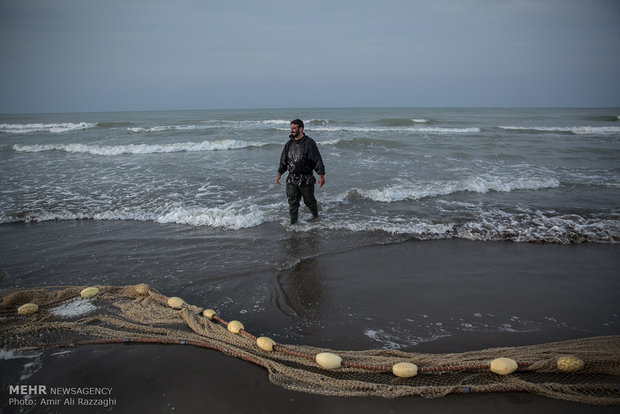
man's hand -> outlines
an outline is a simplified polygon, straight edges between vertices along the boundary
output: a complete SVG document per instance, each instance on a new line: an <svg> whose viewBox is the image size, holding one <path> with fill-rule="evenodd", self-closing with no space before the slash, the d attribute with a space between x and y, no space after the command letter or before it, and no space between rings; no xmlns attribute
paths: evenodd
<svg viewBox="0 0 620 414"><path fill-rule="evenodd" d="M325 183L325 176L323 175L319 175L318 182L320 187L322 187Z"/></svg>
<svg viewBox="0 0 620 414"><path fill-rule="evenodd" d="M280 181L281 175L279 172L276 178L276 183L279 184L280 184Z"/></svg>

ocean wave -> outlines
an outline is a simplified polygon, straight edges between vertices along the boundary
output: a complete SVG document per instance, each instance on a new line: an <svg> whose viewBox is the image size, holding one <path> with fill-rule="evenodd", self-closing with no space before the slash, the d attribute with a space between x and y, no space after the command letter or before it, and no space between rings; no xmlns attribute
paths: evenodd
<svg viewBox="0 0 620 414"><path fill-rule="evenodd" d="M394 132L420 134L468 134L481 132L481 129L477 127L463 128L435 127L364 127L342 126L332 127L313 127L311 131L339 133L343 132L356 133L381 133ZM308 133L310 134L309 128Z"/></svg>
<svg viewBox="0 0 620 414"><path fill-rule="evenodd" d="M47 144L25 145L13 145L12 150L19 152L33 152L60 151L71 153L87 153L87 154L108 156L113 155L132 154L136 155L147 154L181 152L191 152L210 151L239 149L253 147L262 147L270 143L259 143L225 139L226 140L178 143L168 144L135 144L108 146L79 144Z"/></svg>
<svg viewBox="0 0 620 414"><path fill-rule="evenodd" d="M264 213L259 210L256 206L251 206L242 209L226 208L199 208L189 209L180 207L176 208L164 215L158 217L155 221L166 224L166 223L183 224L199 227L204 226L237 230L244 228L256 227L264 222Z"/></svg>
<svg viewBox="0 0 620 414"><path fill-rule="evenodd" d="M552 188L557 188L561 185L557 179L548 177L514 178L510 177L471 177L460 181L437 182L414 184L407 183L390 186L380 189L363 190L356 188L350 190L340 196L341 199L362 198L374 201L387 203L408 200L418 200L424 198L442 196L463 192L486 193L490 191L507 192L518 190L536 190Z"/></svg>
<svg viewBox="0 0 620 414"><path fill-rule="evenodd" d="M454 224L440 224L430 223L414 220L391 220L387 218L374 218L372 219L364 220L346 219L323 222L319 224L301 224L298 228L302 230L318 227L341 231L345 230L353 232L383 232L398 235L408 235L420 240L441 239L452 232Z"/></svg>
<svg viewBox="0 0 620 414"><path fill-rule="evenodd" d="M49 211L29 212L0 216L0 223L23 223L57 221L87 220L114 221L118 220L129 221L157 222L163 224L180 224L198 227L204 226L234 230L255 227L265 222L264 214L256 205L240 208L229 207L217 208L173 207L156 211L150 211L137 208L126 208L96 212L80 211L76 212L68 211Z"/></svg>
<svg viewBox="0 0 620 414"><path fill-rule="evenodd" d="M333 146L354 144L371 147L369 146L379 145L385 147L392 147L396 148L405 146L406 144L397 141L393 141L381 139L369 138L364 137L362 138L338 138L330 140L323 140L317 141L317 145L321 146L326 145L335 145Z"/></svg>
<svg viewBox="0 0 620 414"><path fill-rule="evenodd" d="M207 123L212 125L222 123L228 126L250 127L261 126L267 126L271 127L276 126L290 126L290 120L278 119L267 119L265 120L216 120L206 121Z"/></svg>
<svg viewBox="0 0 620 414"><path fill-rule="evenodd" d="M604 215L559 214L554 211L522 211L518 213L498 210L480 212L475 219L463 222L435 223L422 221L415 218L405 219L386 218L357 221L349 219L316 225L336 230L346 230L356 232L384 232L417 240L461 239L475 241L508 241L522 243L543 243L570 244L590 242L615 244L620 242L620 220Z"/></svg>
<svg viewBox="0 0 620 414"><path fill-rule="evenodd" d="M137 134L146 133L155 133L169 131L183 131L200 130L217 128L240 129L262 129L266 128L289 129L284 127L289 125L290 121L279 119L270 119L268 120L213 120L199 121L173 125L162 125L135 127L126 128L128 132Z"/></svg>
<svg viewBox="0 0 620 414"><path fill-rule="evenodd" d="M568 133L578 135L609 134L620 134L620 127L614 126L606 126L602 127L586 126L560 127L556 127L514 126L499 126L498 128L506 130L541 132L551 132Z"/></svg>
<svg viewBox="0 0 620 414"><path fill-rule="evenodd" d="M266 119L264 120L208 120L201 123L205 125L211 127L217 127L238 128L243 129L262 128L266 127L270 128L283 127L289 127L290 121L282 119Z"/></svg>
<svg viewBox="0 0 620 414"><path fill-rule="evenodd" d="M511 212L500 210L479 211L475 218L462 222L437 223L410 217L365 216L357 217L328 213L319 221L301 222L293 226L286 224L284 205L254 205L240 206L233 203L227 206L217 207L170 206L165 208L147 209L138 206L111 210L93 211L46 211L14 213L0 213L0 223L22 223L56 221L91 220L112 221L137 221L187 225L194 227L208 227L226 230L240 230L257 227L267 223L279 223L289 231L302 233L328 230L338 232L347 231L357 233L385 233L395 236L418 240L462 239L476 241L504 241L538 243L570 244L587 242L610 243L620 243L620 219L606 215L559 214L553 211L534 210ZM279 210L283 214L273 214Z"/></svg>
<svg viewBox="0 0 620 414"><path fill-rule="evenodd" d="M306 121L305 120L305 125L312 125L310 126L319 125L327 125L333 123L334 121L327 120L321 119L311 119Z"/></svg>
<svg viewBox="0 0 620 414"><path fill-rule="evenodd" d="M568 244L589 242L616 243L620 241L620 222L614 219L593 217L584 217L574 214L560 215L554 212L527 212L515 214L498 211L485 213L477 220L454 227L452 237L477 241L502 241Z"/></svg>
<svg viewBox="0 0 620 414"><path fill-rule="evenodd" d="M98 127L97 123L80 122L78 123L41 123L19 124L0 124L0 132L5 133L25 134L38 132L61 133Z"/></svg>
<svg viewBox="0 0 620 414"><path fill-rule="evenodd" d="M379 125L390 127L396 127L409 126L422 123L428 123L429 121L428 119L418 118L410 119L412 118L387 118L381 119L375 122Z"/></svg>
<svg viewBox="0 0 620 414"><path fill-rule="evenodd" d="M361 220L351 219L338 219L323 221L317 223L309 222L290 227L294 231L303 232L326 228L335 231L368 232L381 232L416 240L461 239L475 241L508 241L524 243L544 243L569 244L589 242L606 243L620 243L620 221L611 218L585 217L573 214L562 215L552 212L530 211L517 214L500 211L482 212L478 218L462 223L437 223L425 222L417 219L375 218Z"/></svg>
<svg viewBox="0 0 620 414"><path fill-rule="evenodd" d="M178 130L185 131L190 130L207 129L212 127L205 125L168 125L164 126L142 127L131 127L126 129L132 133L150 133L167 131L174 130Z"/></svg>

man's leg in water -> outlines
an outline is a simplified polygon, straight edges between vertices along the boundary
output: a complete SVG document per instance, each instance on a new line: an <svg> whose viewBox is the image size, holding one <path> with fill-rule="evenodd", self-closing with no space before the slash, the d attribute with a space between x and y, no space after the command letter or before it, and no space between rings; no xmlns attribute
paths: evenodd
<svg viewBox="0 0 620 414"><path fill-rule="evenodd" d="M311 211L313 218L317 219L319 215L318 212L318 204L316 199L314 195L314 185L310 185L306 186L299 186L299 190L303 196L304 203Z"/></svg>
<svg viewBox="0 0 620 414"><path fill-rule="evenodd" d="M295 224L298 220L298 211L302 194L300 190L297 186L293 184L287 183L286 189L286 193L289 206L290 219L290 223Z"/></svg>

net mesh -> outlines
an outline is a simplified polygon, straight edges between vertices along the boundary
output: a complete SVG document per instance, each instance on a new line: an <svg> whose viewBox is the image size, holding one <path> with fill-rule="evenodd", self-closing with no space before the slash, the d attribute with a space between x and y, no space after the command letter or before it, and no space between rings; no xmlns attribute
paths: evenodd
<svg viewBox="0 0 620 414"><path fill-rule="evenodd" d="M524 391L553 398L598 405L616 405L620 403L620 336L597 337L528 346L494 348L462 353L442 354L414 353L392 350L338 351L300 345L275 344L272 350L264 350L257 346L257 338L242 328L237 334L229 331L229 323L216 315L211 316L202 308L163 295L144 284L121 287L98 285L95 296L88 298L84 287L51 287L4 292L0 304L0 331L3 348L22 351L40 348L109 343L141 343L184 344L213 349L264 367L268 372L270 381L288 389L331 396L379 396L388 398L413 395L434 398L456 393ZM503 376L491 370L491 361L500 357L516 360L517 370ZM318 364L315 357L326 351L342 358L337 368L327 369ZM417 366L417 376L401 377L393 374L393 365L405 362ZM37 304L37 312L28 314L26 304ZM565 366L563 358L574 365Z"/></svg>

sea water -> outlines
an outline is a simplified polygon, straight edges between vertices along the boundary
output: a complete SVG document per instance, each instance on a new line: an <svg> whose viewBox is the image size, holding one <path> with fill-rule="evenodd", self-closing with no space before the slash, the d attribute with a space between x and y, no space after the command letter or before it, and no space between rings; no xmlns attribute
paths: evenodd
<svg viewBox="0 0 620 414"><path fill-rule="evenodd" d="M292 274L319 256L350 251L362 247L414 240L431 242L452 239L480 242L566 246L581 244L615 245L620 239L620 108L588 109L367 108L359 109L299 109L208 110L190 111L0 115L0 227L2 286L11 288L40 285L149 283L166 294L179 296L198 305L210 304L219 310L259 321L261 312L277 311L285 318L293 318L291 330L327 325L316 304L325 281L311 280L317 269ZM284 186L275 183L279 157L290 132L291 119L304 119L305 133L316 141L326 167L326 185L316 189L321 219L316 223L302 204L299 224L290 226ZM431 338L481 326L546 329L557 317L551 313L533 317L473 307L466 318L427 309L402 318L391 335L382 324L361 324L359 335L383 339L385 344L406 343L405 337ZM330 309L356 320L380 318L334 306ZM307 300L290 300L291 292L316 289ZM607 326L619 316L605 312Z"/></svg>
<svg viewBox="0 0 620 414"><path fill-rule="evenodd" d="M352 232L380 232L418 239L460 238L474 240L511 240L521 242L612 242L620 240L619 212L620 162L620 109L288 109L268 110L193 111L2 116L0 120L0 223L35 222L54 220L119 220L169 223L223 230L254 228L267 223L285 224L287 212L282 188L274 183L279 154L288 137L290 119L299 117L305 120L307 134L316 140L327 167L327 185L318 191L323 221L302 226L302 232L316 226Z"/></svg>

